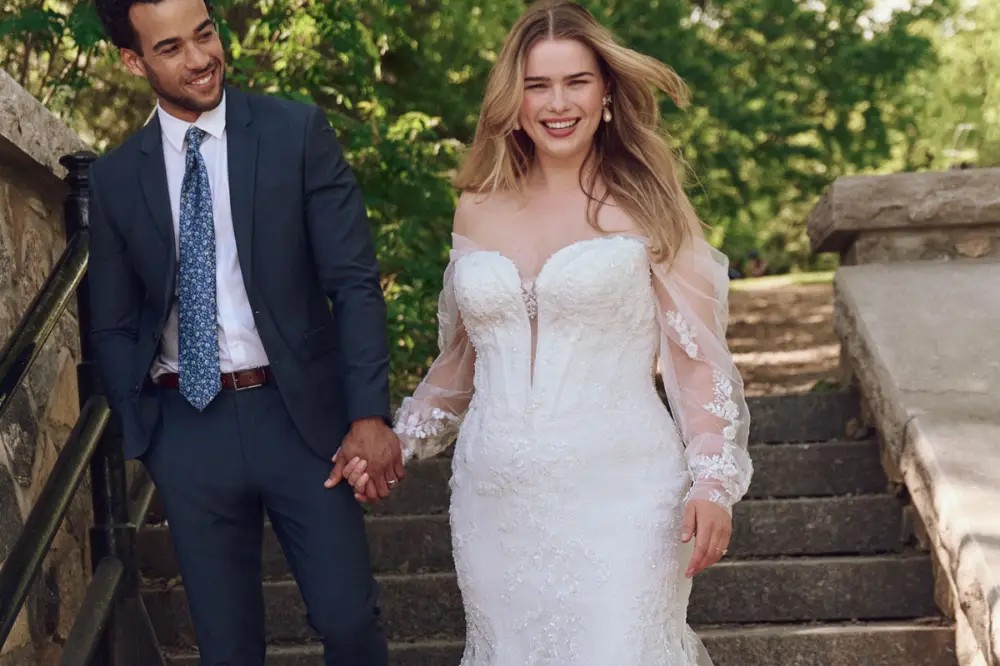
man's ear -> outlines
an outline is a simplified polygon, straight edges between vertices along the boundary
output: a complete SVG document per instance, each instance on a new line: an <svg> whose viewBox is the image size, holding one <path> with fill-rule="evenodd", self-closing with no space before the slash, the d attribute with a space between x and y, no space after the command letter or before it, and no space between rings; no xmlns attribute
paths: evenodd
<svg viewBox="0 0 1000 666"><path fill-rule="evenodd" d="M134 50L126 48L120 48L120 56L123 63L130 73L145 78L145 70L142 64L140 55Z"/></svg>

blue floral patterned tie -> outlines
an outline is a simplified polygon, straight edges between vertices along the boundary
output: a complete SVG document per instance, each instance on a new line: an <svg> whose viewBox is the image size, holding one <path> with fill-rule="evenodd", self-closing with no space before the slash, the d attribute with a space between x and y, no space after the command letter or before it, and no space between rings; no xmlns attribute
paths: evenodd
<svg viewBox="0 0 1000 666"><path fill-rule="evenodd" d="M206 134L204 130L192 126L186 133L187 148L180 200L179 241L179 369L181 394L199 411L203 410L221 390L217 324L216 280L216 250L211 193L206 164L200 151L200 145Z"/></svg>

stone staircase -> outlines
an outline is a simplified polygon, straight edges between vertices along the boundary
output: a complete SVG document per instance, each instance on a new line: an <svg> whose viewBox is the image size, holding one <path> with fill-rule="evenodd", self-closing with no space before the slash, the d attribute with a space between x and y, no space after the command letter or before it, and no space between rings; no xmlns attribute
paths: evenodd
<svg viewBox="0 0 1000 666"><path fill-rule="evenodd" d="M917 545L905 500L892 491L881 467L878 443L874 438L858 438L858 401L852 394L834 393L752 399L751 453L757 471L747 499L736 506L733 539L728 558L695 579L689 617L718 666L955 666L954 630L935 605L931 557ZM447 514L450 459L442 458L416 464L393 498L376 509L368 522L374 567L382 585L385 626L391 642L392 664L402 666L455 666L461 658L464 622L451 559ZM156 510L141 539L146 604L170 664L197 664L193 633L165 526L156 523ZM321 663L321 649L305 622L302 603L272 532L266 532L264 558L270 665L289 666Z"/></svg>

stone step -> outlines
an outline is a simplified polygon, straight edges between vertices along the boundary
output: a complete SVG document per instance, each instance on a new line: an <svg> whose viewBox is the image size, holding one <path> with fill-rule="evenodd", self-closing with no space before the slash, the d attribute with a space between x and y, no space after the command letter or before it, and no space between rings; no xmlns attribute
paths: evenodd
<svg viewBox="0 0 1000 666"><path fill-rule="evenodd" d="M786 624L699 629L699 633L714 661L714 666L876 666L957 666L954 628L933 619L929 621Z"/></svg>
<svg viewBox="0 0 1000 666"><path fill-rule="evenodd" d="M799 443L752 445L749 450L755 471L746 498L809 497L885 493L889 485L882 467L878 442L874 440L834 441L815 443Z"/></svg>
<svg viewBox="0 0 1000 666"><path fill-rule="evenodd" d="M717 666L857 666L862 663L873 666L957 666L954 650L954 628L935 621L910 621L906 622L825 623L734 626L722 628L699 628L698 632ZM454 666L462 659L463 641L420 641L390 644L391 663L395 666ZM312 666L320 662L323 653L320 644L269 647L268 666ZM197 655L194 651L167 653L167 666L197 666Z"/></svg>
<svg viewBox="0 0 1000 666"><path fill-rule="evenodd" d="M858 494L884 493L888 486L881 464L878 443L874 440L834 441L814 443L768 444L751 445L750 452L755 470L747 498L794 497L804 496L813 497ZM432 459L411 464L407 478L388 500L375 506L372 512L382 515L447 513L449 500L448 483L451 467L450 459Z"/></svg>
<svg viewBox="0 0 1000 666"><path fill-rule="evenodd" d="M779 443L824 441L844 438L856 426L860 411L858 395L848 392L798 394L779 396L763 396L747 398L748 406L751 416L751 426L749 441L756 443ZM452 446L440 455L448 457L452 454Z"/></svg>
<svg viewBox="0 0 1000 666"><path fill-rule="evenodd" d="M835 497L759 500L744 500L734 507L733 533L728 558L733 559L756 557L854 554L859 555L902 551L912 537L906 531L902 502L895 496L883 494Z"/></svg>
<svg viewBox="0 0 1000 666"><path fill-rule="evenodd" d="M852 420L858 420L860 400L852 390L827 393L810 393L779 396L752 397L747 400L751 418L750 441L756 443L781 442L813 442L839 439L849 434Z"/></svg>
<svg viewBox="0 0 1000 666"><path fill-rule="evenodd" d="M887 486L881 466L877 444L874 440L856 441L836 441L845 437L846 423L858 415L858 398L851 392L838 392L749 398L748 402L752 414L750 440L753 444L750 451L757 473L750 491L750 497L824 496L841 494L883 492ZM395 491L391 499L378 505L373 511L382 514L425 514L446 512L448 505L447 483L450 476L451 457L442 456L435 459L413 463L408 468L409 478ZM154 499L149 516L149 522L161 522L164 516L161 503ZM784 445L774 449L760 444L779 443Z"/></svg>
<svg viewBox="0 0 1000 666"><path fill-rule="evenodd" d="M447 515L401 516L369 517L367 527L373 570L377 573L422 573L438 571L449 571L454 569L451 551L450 529ZM142 574L146 579L169 579L180 575L168 528L164 525L151 525L144 528L139 537L139 555ZM286 560L270 523L265 525L262 558L262 571L265 579L285 578L290 575Z"/></svg>
<svg viewBox="0 0 1000 666"><path fill-rule="evenodd" d="M810 620L853 620L902 619L933 616L939 613L933 598L933 579L930 557L922 552L875 556L810 557L789 559L729 561L708 569L693 586L688 617L693 624L792 622Z"/></svg>
<svg viewBox="0 0 1000 666"><path fill-rule="evenodd" d="M751 416L750 443L764 443L814 442L840 439L857 430L859 423L859 397L853 392L842 392L797 394L780 396L763 396L747 398L748 406ZM453 448L449 447L442 455L450 456ZM661 397L666 401L661 390Z"/></svg>
<svg viewBox="0 0 1000 666"><path fill-rule="evenodd" d="M456 666L461 659L464 646L463 641L422 641L413 643L389 643L390 661L391 666ZM268 645L266 662L268 666L315 666L322 663L323 651L321 644L314 642L305 644L285 645ZM168 650L164 653L166 666L199 666L199 657L197 651L192 650Z"/></svg>
<svg viewBox="0 0 1000 666"><path fill-rule="evenodd" d="M749 449L755 472L746 498L795 497L817 497L856 494L884 493L889 485L882 468L878 443L874 440L843 441L837 440L813 443L753 444ZM372 507L371 512L378 515L433 514L447 512L449 503L448 483L451 473L452 459L440 457L412 463L408 466L406 478L387 500ZM164 516L161 504L155 498L146 520L153 523L163 522Z"/></svg>
<svg viewBox="0 0 1000 666"><path fill-rule="evenodd" d="M933 586L929 556L924 554L739 561L723 562L705 572L695 583L689 615L692 624L709 624L923 618L938 613L932 598ZM460 639L464 631L462 608L454 573L380 576L386 631L391 640ZM270 642L301 642L314 637L305 622L301 598L293 581L285 580L264 583ZM162 646L192 646L194 640L182 586L144 589L144 598Z"/></svg>
<svg viewBox="0 0 1000 666"><path fill-rule="evenodd" d="M734 533L729 558L750 557L843 554L867 554L902 550L904 544L902 507L898 499L888 495L784 500L749 500L736 505L734 515ZM367 524L373 568L377 573L417 573L453 570L448 516L439 514L420 516L377 516L369 518ZM143 575L152 579L168 579L179 575L168 529L165 525L146 526L139 539L139 549ZM263 570L265 578L272 579L288 576L288 567L271 526L264 527Z"/></svg>

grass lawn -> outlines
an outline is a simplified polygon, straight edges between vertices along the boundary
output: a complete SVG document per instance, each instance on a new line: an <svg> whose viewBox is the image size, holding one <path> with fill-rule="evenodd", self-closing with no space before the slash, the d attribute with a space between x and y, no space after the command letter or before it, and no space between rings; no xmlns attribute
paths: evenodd
<svg viewBox="0 0 1000 666"><path fill-rule="evenodd" d="M730 286L732 290L745 291L764 289L796 285L829 284L833 282L834 271L790 273L789 274L732 280Z"/></svg>

